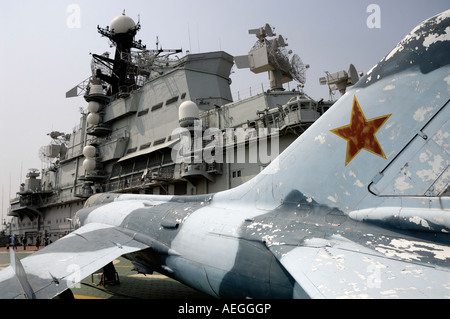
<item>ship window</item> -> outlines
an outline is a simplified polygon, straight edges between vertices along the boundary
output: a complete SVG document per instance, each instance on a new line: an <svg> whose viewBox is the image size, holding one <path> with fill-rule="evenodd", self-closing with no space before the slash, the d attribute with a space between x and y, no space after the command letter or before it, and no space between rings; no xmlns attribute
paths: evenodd
<svg viewBox="0 0 450 319"><path fill-rule="evenodd" d="M148 107L147 109L141 110L143 111L138 112L137 116L139 117L144 115L148 113L149 111Z"/></svg>
<svg viewBox="0 0 450 319"><path fill-rule="evenodd" d="M177 96L172 98L171 98L166 101L166 106L171 104L177 102L179 97Z"/></svg>
<svg viewBox="0 0 450 319"><path fill-rule="evenodd" d="M309 109L310 107L310 103L308 102L302 102L301 105L301 109Z"/></svg>
<svg viewBox="0 0 450 319"><path fill-rule="evenodd" d="M138 147L133 147L135 148L131 148L127 150L126 154L130 154L136 152L137 148Z"/></svg>
<svg viewBox="0 0 450 319"><path fill-rule="evenodd" d="M154 146L160 145L164 143L165 142L165 138L161 138L163 139L160 139L154 142Z"/></svg>
<svg viewBox="0 0 450 319"><path fill-rule="evenodd" d="M153 106L151 109L152 112L157 110L161 108L162 108L163 104L163 102L162 102L158 104Z"/></svg>
<svg viewBox="0 0 450 319"><path fill-rule="evenodd" d="M183 93L180 98L183 99L186 97L186 93Z"/></svg>
<svg viewBox="0 0 450 319"><path fill-rule="evenodd" d="M151 142L144 144L140 146L140 150L146 149L150 147L151 143Z"/></svg>
<svg viewBox="0 0 450 319"><path fill-rule="evenodd" d="M240 171L242 170L236 170L238 171L233 171L232 173L232 177L234 178L241 177L242 172Z"/></svg>

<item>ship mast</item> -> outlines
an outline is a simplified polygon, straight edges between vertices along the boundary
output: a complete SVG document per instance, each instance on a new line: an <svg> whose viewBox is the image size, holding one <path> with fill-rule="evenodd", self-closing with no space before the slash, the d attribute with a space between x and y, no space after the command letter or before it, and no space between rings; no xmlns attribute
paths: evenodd
<svg viewBox="0 0 450 319"><path fill-rule="evenodd" d="M108 95L113 95L124 89L128 90L134 86L135 86L136 82L133 72L128 72L133 66L131 56L131 49L134 48L141 50L145 50L146 46L142 44L142 40L136 41L135 37L141 27L139 21L137 24L129 17L124 14L118 16L111 21L110 26L105 28L97 27L100 34L110 39L112 43L116 46L115 58L113 60L107 57L94 54L94 59L102 61L112 65L112 71L111 75L103 74L100 69L96 69L96 77L110 84L111 86Z"/></svg>

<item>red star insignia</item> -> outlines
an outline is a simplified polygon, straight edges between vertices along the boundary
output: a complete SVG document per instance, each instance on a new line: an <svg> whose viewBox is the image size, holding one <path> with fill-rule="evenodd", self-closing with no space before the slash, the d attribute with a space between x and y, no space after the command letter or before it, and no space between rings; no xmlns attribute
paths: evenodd
<svg viewBox="0 0 450 319"><path fill-rule="evenodd" d="M387 115L367 120L355 96L354 95L353 106L349 125L344 126L331 130L331 132L348 141L347 144L345 166L347 166L359 152L363 149L376 155L386 159L386 157L375 135L392 114Z"/></svg>

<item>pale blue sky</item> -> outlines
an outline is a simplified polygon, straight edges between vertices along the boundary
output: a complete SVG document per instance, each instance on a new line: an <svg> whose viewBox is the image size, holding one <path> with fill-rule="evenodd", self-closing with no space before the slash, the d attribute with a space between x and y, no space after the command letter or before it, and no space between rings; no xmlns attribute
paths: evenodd
<svg viewBox="0 0 450 319"><path fill-rule="evenodd" d="M29 168L42 168L38 153L40 147L50 143L47 133L56 130L71 133L73 127L79 123L79 107L86 107L84 98L65 99L65 93L90 75L90 53L115 52L109 46L108 41L97 33L97 24L105 28L114 17L123 11L137 22L139 14L142 29L136 37L154 49L157 35L163 48L180 48L194 52L223 50L233 55L245 55L256 41L255 35L248 35L248 29L258 28L268 23L275 27L275 31L288 39L289 48L299 55L303 61L311 66L307 73L305 92L315 98L328 98L328 88L319 85L319 78L327 71L334 72L345 69L352 63L361 71L366 72L386 54L410 31L423 20L450 8L449 0L369 0L310 0L229 0L225 1L209 0L179 0L157 1L140 0L114 1L19 0L15 1L0 1L0 39L1 43L0 60L0 102L2 114L0 121L0 159L1 213L6 216L10 196L14 197ZM239 70L234 67L232 91L246 92L250 86L261 88L260 82L268 82L266 74L254 75L248 70ZM372 2L380 7L380 28L368 28L366 21L370 14L365 11ZM67 22L73 11L67 11L73 3L80 11L79 28L71 28Z"/></svg>

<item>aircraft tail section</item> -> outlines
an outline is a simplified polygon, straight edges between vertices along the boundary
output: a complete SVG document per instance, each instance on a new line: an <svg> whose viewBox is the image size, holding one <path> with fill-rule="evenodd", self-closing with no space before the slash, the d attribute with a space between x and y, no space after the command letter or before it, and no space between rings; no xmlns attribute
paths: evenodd
<svg viewBox="0 0 450 319"><path fill-rule="evenodd" d="M409 200L427 207L434 205L434 198L439 198L440 209L448 209L449 204L444 194L449 185L450 173L450 108L449 104L450 86L450 10L425 21L417 27L318 120L260 174L248 183L219 195L229 199L242 199L246 202L252 202L257 208L270 210L280 205L291 191L296 190L311 200L340 210L346 213L386 205L395 206L408 205Z"/></svg>

